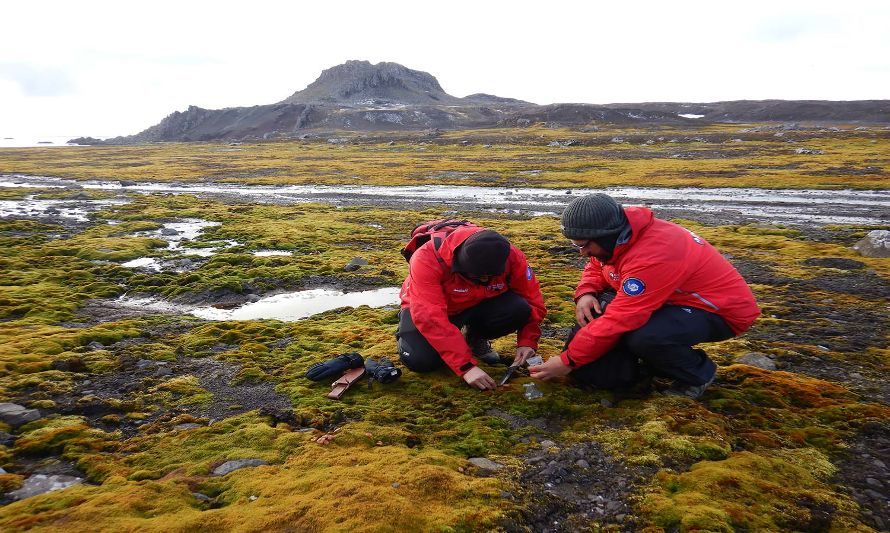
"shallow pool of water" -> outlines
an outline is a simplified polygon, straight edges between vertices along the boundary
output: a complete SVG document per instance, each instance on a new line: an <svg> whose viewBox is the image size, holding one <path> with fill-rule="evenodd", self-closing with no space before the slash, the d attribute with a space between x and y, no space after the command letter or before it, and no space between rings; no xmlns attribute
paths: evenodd
<svg viewBox="0 0 890 533"><path fill-rule="evenodd" d="M323 312L343 307L358 307L364 305L372 307L380 307L397 304L399 300L400 287L387 287L385 288L353 292L345 292L334 289L314 289L280 294L272 296L232 309L220 309L208 306L201 307L180 305L153 298L130 298L125 296L118 299L116 303L129 307L136 307L150 311L187 313L208 320L242 320L273 319L285 321L296 321Z"/></svg>

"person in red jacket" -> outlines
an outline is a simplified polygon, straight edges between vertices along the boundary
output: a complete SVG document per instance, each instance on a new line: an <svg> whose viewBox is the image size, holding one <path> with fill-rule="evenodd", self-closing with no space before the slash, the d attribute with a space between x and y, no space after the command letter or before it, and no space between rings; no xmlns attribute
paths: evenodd
<svg viewBox="0 0 890 533"><path fill-rule="evenodd" d="M514 363L522 363L535 353L541 333L540 324L546 313L539 284L523 253L495 231L472 226L458 228L443 239L437 250L432 239L419 247L410 258L408 275L400 293L401 307L396 338L401 361L408 369L419 372L428 372L446 365L470 385L480 390L493 389L497 386L493 379L477 365L477 357L488 363L500 362L500 356L492 350L489 341L517 331L517 345Z"/></svg>
<svg viewBox="0 0 890 533"><path fill-rule="evenodd" d="M675 381L668 393L698 398L716 377L716 364L696 344L727 339L745 332L760 314L753 293L737 270L712 245L696 234L676 224L656 218L650 209L639 207L622 207L606 194L593 194L573 200L561 215L562 232L583 255L590 258L575 292L577 326L571 334L562 354L530 369L531 377L547 380L569 374L579 383L597 388L617 390L627 389L649 376L667 377Z"/></svg>

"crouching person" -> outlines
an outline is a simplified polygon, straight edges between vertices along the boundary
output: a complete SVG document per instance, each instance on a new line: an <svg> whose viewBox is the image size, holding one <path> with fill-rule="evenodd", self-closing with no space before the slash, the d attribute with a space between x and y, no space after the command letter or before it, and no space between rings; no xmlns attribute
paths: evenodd
<svg viewBox="0 0 890 533"><path fill-rule="evenodd" d="M514 362L521 363L534 354L541 334L540 324L546 313L539 284L523 253L499 233L463 222L448 233L433 234L431 238L409 256L409 274L402 287L397 342L401 361L409 369L416 372L429 372L446 365L472 387L483 390L496 388L495 381L482 369L477 366L477 358L488 363L500 362L500 356L491 349L490 340L517 332L517 341Z"/></svg>
<svg viewBox="0 0 890 533"><path fill-rule="evenodd" d="M614 390L628 389L644 378L654 375L672 379L674 384L667 393L698 398L716 377L716 364L696 344L727 339L747 331L760 313L752 292L740 274L710 243L681 226L656 218L650 210L642 207L622 207L606 194L593 194L573 200L561 215L562 232L588 261L575 292L577 327L570 337L562 354L530 369L531 377L547 380L568 374L581 385ZM603 309L602 296L614 291L616 297Z"/></svg>

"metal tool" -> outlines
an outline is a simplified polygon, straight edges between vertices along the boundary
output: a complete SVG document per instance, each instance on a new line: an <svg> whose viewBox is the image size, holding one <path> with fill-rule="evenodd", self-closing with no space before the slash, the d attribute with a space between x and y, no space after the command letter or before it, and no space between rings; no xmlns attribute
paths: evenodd
<svg viewBox="0 0 890 533"><path fill-rule="evenodd" d="M520 367L522 365L514 364L509 367L499 382L497 386L502 386L506 384L513 376Z"/></svg>

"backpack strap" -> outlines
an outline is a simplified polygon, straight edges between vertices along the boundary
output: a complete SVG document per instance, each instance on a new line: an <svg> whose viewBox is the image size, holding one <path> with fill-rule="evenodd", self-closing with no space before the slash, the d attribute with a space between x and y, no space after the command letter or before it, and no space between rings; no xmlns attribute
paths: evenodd
<svg viewBox="0 0 890 533"><path fill-rule="evenodd" d="M440 232L431 235L431 240L433 244L434 255L441 266L446 266L444 261L439 253L439 249L443 243L444 239L447 234Z"/></svg>

